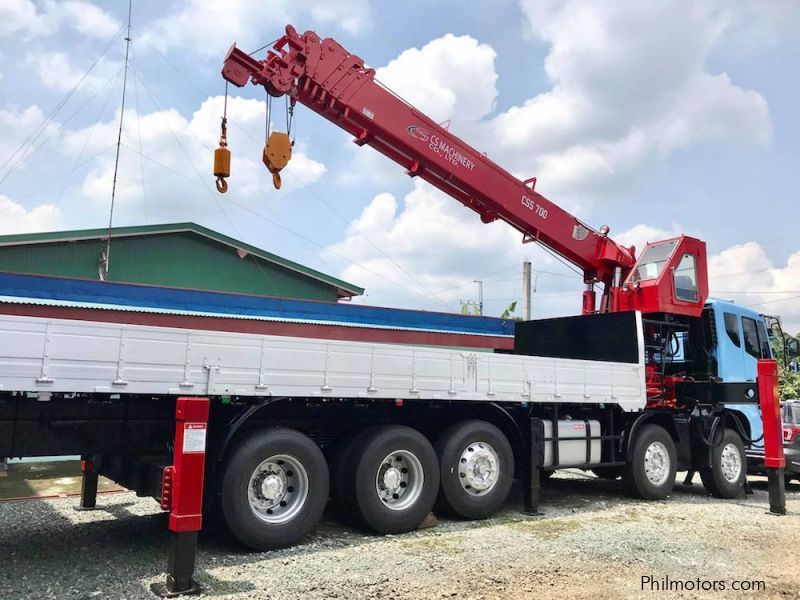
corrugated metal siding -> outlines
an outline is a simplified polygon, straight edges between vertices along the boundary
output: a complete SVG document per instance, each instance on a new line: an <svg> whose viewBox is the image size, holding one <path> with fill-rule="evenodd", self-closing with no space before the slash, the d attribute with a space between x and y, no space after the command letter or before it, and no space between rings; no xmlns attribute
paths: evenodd
<svg viewBox="0 0 800 600"><path fill-rule="evenodd" d="M270 262L248 255L242 260L233 248L189 232L134 236L114 239L112 245L110 279L114 281L218 291L331 301L337 300L336 289L332 286ZM46 243L0 247L0 271L93 279L98 279L98 256L104 245L99 239L85 241Z"/></svg>

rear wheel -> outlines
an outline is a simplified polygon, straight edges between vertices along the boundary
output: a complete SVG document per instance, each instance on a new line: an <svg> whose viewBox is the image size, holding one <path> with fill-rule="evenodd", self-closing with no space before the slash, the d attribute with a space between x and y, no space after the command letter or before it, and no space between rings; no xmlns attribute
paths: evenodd
<svg viewBox="0 0 800 600"><path fill-rule="evenodd" d="M699 472L704 486L709 493L718 498L729 499L737 497L742 491L746 477L744 445L738 433L731 429L726 429L720 443L711 449L711 467L701 468Z"/></svg>
<svg viewBox="0 0 800 600"><path fill-rule="evenodd" d="M676 472L676 452L674 443L668 432L661 426L653 424L643 425L635 440L632 455L631 462L626 466L623 478L626 487L632 495L649 500L658 500L665 499L672 491L674 484Z"/></svg>
<svg viewBox="0 0 800 600"><path fill-rule="evenodd" d="M436 444L436 451L439 458L441 480L440 501L448 511L466 519L484 519L492 515L507 499L513 481L513 452L505 436L496 426L482 420L472 420L455 424L442 432Z"/></svg>
<svg viewBox="0 0 800 600"><path fill-rule="evenodd" d="M345 464L339 465L340 504L346 512L355 513L366 527L379 533L390 534L404 533L416 529L432 509L439 489L439 470L437 456L429 441L420 432L405 426L388 426L370 429L359 436L351 448L344 452Z"/></svg>
<svg viewBox="0 0 800 600"><path fill-rule="evenodd" d="M316 526L326 505L329 489L329 473L323 454L313 441L298 431L282 428L255 432L241 442L231 453L224 463L220 487L220 504L225 522L233 536L251 548L262 550L285 547L298 542Z"/></svg>

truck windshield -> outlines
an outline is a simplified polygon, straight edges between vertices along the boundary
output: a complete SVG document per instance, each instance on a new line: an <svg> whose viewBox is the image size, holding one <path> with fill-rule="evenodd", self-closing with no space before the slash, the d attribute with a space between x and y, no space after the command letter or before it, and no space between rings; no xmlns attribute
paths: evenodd
<svg viewBox="0 0 800 600"><path fill-rule="evenodd" d="M655 279L659 277L677 244L677 240L673 240L647 246L638 261L636 266L627 279L626 283L639 281L643 281Z"/></svg>

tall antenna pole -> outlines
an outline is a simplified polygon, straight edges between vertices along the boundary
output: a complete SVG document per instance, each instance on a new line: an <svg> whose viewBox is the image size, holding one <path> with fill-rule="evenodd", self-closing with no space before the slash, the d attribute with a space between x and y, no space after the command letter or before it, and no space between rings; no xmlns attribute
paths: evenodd
<svg viewBox="0 0 800 600"><path fill-rule="evenodd" d="M101 258L101 280L107 280L110 268L110 263L111 241L116 187L118 170L125 103L129 56L129 51L131 40L131 24L132 0L129 0L129 7L127 25L126 46L124 68L122 96L119 124L118 136L116 148L115 162L112 186L111 203L105 253Z"/></svg>
<svg viewBox="0 0 800 600"><path fill-rule="evenodd" d="M523 291L523 319L526 321L531 320L531 262L527 258L523 263L522 283Z"/></svg>
<svg viewBox="0 0 800 600"><path fill-rule="evenodd" d="M483 285L483 280L475 280L474 283L477 283L479 288L479 315L483 315L484 304Z"/></svg>

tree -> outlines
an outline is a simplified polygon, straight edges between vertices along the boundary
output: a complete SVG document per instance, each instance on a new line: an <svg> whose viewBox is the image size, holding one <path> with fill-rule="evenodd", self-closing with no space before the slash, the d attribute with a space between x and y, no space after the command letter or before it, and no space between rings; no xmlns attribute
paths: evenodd
<svg viewBox="0 0 800 600"><path fill-rule="evenodd" d="M792 356L789 361L784 361L784 340L777 336L773 337L773 353L778 362L778 380L781 400L797 399L800 398L800 373L792 370L792 361L796 366L798 359ZM791 337L784 334L785 338Z"/></svg>

